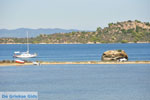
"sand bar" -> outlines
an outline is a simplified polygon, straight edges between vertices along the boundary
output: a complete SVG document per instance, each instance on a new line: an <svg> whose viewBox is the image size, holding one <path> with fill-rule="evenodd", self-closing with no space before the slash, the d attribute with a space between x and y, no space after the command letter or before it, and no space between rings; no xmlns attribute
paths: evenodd
<svg viewBox="0 0 150 100"><path fill-rule="evenodd" d="M134 61L120 62L110 62L96 61L82 61L78 62L42 62L39 64L44 65L51 65L64 64L150 64L150 61ZM33 63L26 63L22 64L14 63L0 63L0 66L22 66L29 65L33 65Z"/></svg>

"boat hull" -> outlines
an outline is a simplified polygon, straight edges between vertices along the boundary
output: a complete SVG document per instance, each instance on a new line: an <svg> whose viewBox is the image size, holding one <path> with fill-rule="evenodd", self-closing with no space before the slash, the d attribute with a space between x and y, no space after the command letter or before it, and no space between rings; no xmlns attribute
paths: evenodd
<svg viewBox="0 0 150 100"><path fill-rule="evenodd" d="M24 64L25 62L21 60L15 60L16 63Z"/></svg>

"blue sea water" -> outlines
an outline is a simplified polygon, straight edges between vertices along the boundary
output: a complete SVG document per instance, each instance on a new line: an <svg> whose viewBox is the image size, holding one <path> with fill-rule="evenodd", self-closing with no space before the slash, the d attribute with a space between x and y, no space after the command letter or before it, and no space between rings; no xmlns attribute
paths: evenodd
<svg viewBox="0 0 150 100"><path fill-rule="evenodd" d="M30 44L30 52L32 53L36 52L38 55L38 57L37 58L27 59L28 60L35 61L33 60L44 61L99 61L101 60L101 56L103 53L104 52L108 50L123 49L128 54L129 58L130 61L145 60L150 60L150 43L139 44L135 44L134 43L130 44ZM14 51L26 51L26 44L0 44L0 60L13 60L13 55Z"/></svg>
<svg viewBox="0 0 150 100"><path fill-rule="evenodd" d="M32 91L37 91L39 96L39 100L150 100L150 65L148 64L132 64L112 65L114 64L109 65L105 64L107 65L52 65L30 66L22 66L0 67L0 91L14 91L18 92L19 91L28 92Z"/></svg>
<svg viewBox="0 0 150 100"><path fill-rule="evenodd" d="M52 65L30 66L0 66L0 91L14 91L19 92L17 91L30 92L37 91L39 95L39 100L150 100L150 64L126 64L118 65L110 64L102 65L104 64L98 65L97 64L91 65L81 65L75 64L77 65ZM34 52L38 53L38 58L28 59L29 60L54 61L99 61L103 52L109 50L117 49L121 49L125 50L129 57L129 61L144 60L150 60L150 44L40 44L31 44L30 47L31 52L34 53ZM26 51L26 44L0 44L0 60L13 60L12 56L14 51Z"/></svg>

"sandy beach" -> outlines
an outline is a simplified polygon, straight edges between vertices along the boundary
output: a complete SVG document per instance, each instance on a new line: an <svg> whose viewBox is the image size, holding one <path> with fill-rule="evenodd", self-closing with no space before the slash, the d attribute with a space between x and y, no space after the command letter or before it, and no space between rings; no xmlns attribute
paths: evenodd
<svg viewBox="0 0 150 100"><path fill-rule="evenodd" d="M60 64L150 64L150 61L134 61L120 62L109 62L95 61L83 61L79 62L42 62L39 64L44 65L52 65L57 64L55 65ZM26 63L22 64L16 63L0 63L1 68L3 66L20 66L33 65L33 63Z"/></svg>

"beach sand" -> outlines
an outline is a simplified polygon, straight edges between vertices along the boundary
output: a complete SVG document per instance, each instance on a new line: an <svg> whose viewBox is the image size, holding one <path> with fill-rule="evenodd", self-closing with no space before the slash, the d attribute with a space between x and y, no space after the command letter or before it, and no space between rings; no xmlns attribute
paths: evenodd
<svg viewBox="0 0 150 100"><path fill-rule="evenodd" d="M39 64L44 65L52 65L57 64L55 65L60 64L150 64L150 61L134 61L120 62L110 62L96 61L82 61L78 62L42 62ZM26 63L22 64L16 63L0 63L1 68L3 66L22 66L29 65L33 65L33 63Z"/></svg>

